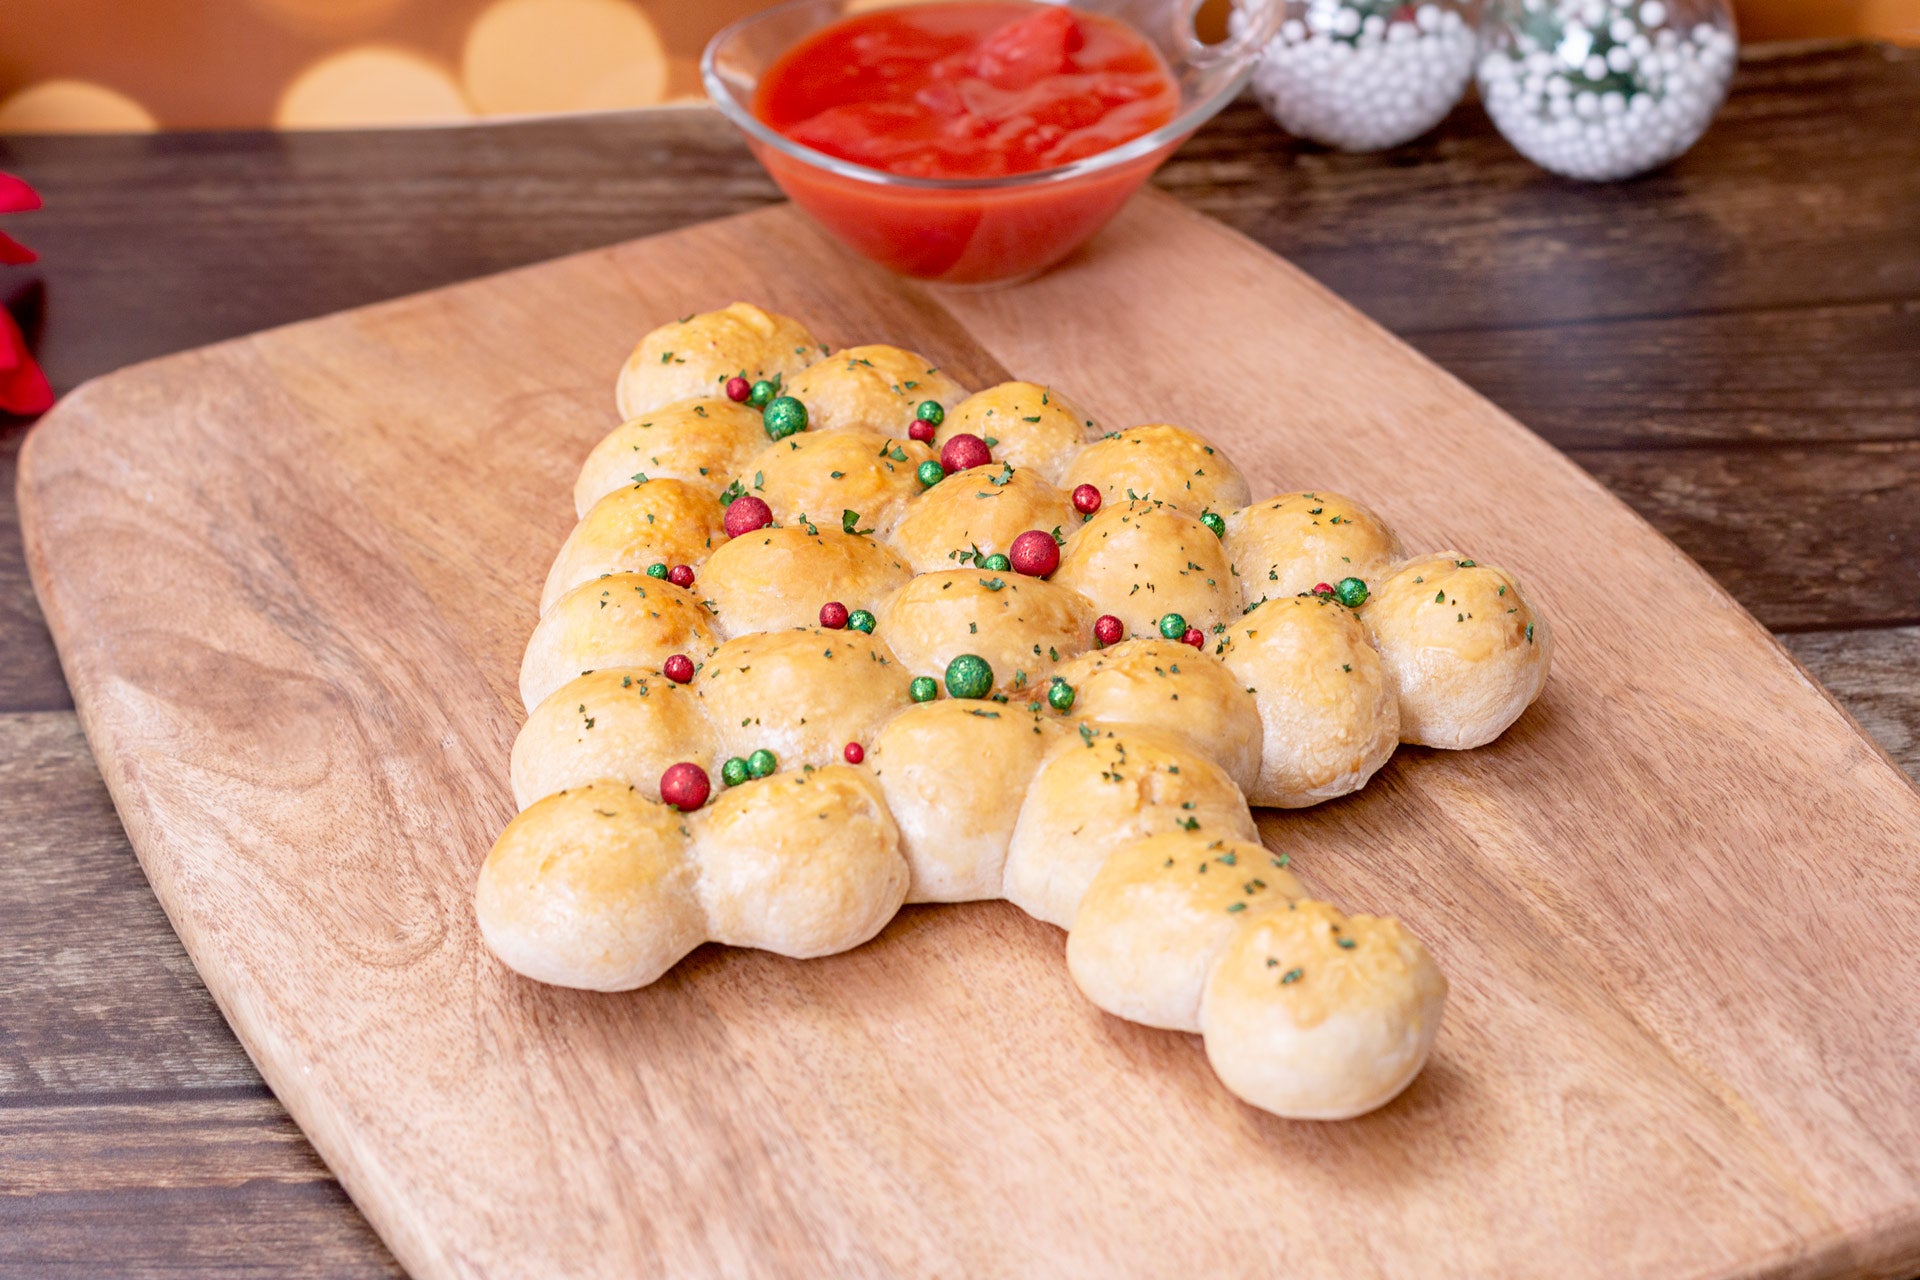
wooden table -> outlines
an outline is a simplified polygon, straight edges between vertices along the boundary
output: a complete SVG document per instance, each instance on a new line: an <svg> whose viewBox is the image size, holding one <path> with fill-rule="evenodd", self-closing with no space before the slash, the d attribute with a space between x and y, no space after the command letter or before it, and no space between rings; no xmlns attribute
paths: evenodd
<svg viewBox="0 0 1920 1280"><path fill-rule="evenodd" d="M1532 169L1469 107L1426 140L1381 157L1345 157L1288 141L1251 104L1238 105L1188 144L1160 176L1160 185L1285 254L1566 450L1699 560L1790 646L1911 774L1920 775L1920 139L1920 53L1855 46L1751 50L1724 116L1696 150L1662 174L1621 187L1575 187ZM139 871L90 758L25 576L10 481L24 428L0 425L0 877L0 1276L398 1274L398 1270L253 1070L196 977ZM615 119L381 134L0 140L0 166L38 184L49 208L9 226L44 252L38 350L59 389L134 361L263 327L759 205L777 194L724 125L704 110Z"/></svg>

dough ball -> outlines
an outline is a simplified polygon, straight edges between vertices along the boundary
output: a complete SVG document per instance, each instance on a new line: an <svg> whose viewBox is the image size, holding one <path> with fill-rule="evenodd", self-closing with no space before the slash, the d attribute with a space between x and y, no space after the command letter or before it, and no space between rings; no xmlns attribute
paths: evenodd
<svg viewBox="0 0 1920 1280"><path fill-rule="evenodd" d="M869 742L883 721L909 704L910 673L870 636L852 628L834 631L811 628L744 635L726 642L701 665L692 686L714 731L717 757L745 756L762 747L774 751L783 770L838 762L848 741Z"/></svg>
<svg viewBox="0 0 1920 1280"><path fill-rule="evenodd" d="M957 567L960 553L1008 554L1015 538L1030 529L1067 532L1079 523L1067 496L1034 471L1001 462L954 473L917 497L909 506L894 538L918 574Z"/></svg>
<svg viewBox="0 0 1920 1280"><path fill-rule="evenodd" d="M1080 592L1094 603L1096 614L1114 614L1133 635L1156 635L1161 616L1175 611L1211 637L1216 628L1238 614L1227 559L1219 539L1192 515L1157 502L1122 501L1107 504L1069 536L1052 581Z"/></svg>
<svg viewBox="0 0 1920 1280"><path fill-rule="evenodd" d="M1089 644L1094 614L1085 598L1052 582L1012 573L969 568L921 574L895 594L879 615L879 633L910 674L942 675L954 657L974 653L992 666L996 689L1014 697L1043 696L1053 665Z"/></svg>
<svg viewBox="0 0 1920 1280"><path fill-rule="evenodd" d="M597 779L617 780L634 788L649 800L659 801L659 776L672 764L690 760L713 773L713 735L690 688L669 681L657 671L644 668L608 668L580 676L549 695L531 713L512 746L510 777L517 804L524 808L547 795Z"/></svg>
<svg viewBox="0 0 1920 1280"><path fill-rule="evenodd" d="M626 486L600 499L574 527L550 568L540 604L544 614L563 593L604 574L642 571L655 562L699 564L724 538L723 512L713 495L677 479L659 479Z"/></svg>
<svg viewBox="0 0 1920 1280"><path fill-rule="evenodd" d="M589 454L573 489L577 514L583 517L602 497L636 483L636 476L683 481L715 499L730 477L741 471L768 442L759 411L720 397L683 400L630 420L611 432Z"/></svg>
<svg viewBox="0 0 1920 1280"><path fill-rule="evenodd" d="M659 669L666 658L677 653L696 658L718 643L708 612L691 592L639 573L618 573L587 582L560 597L536 625L523 658L519 685L529 712L548 696L583 673L612 667Z"/></svg>
<svg viewBox="0 0 1920 1280"><path fill-rule="evenodd" d="M726 790L695 818L700 875L698 889L714 940L731 945L759 948L799 959L845 951L874 937L903 903L909 877L897 829L874 779L863 769L837 764L810 772L783 773Z"/></svg>
<svg viewBox="0 0 1920 1280"><path fill-rule="evenodd" d="M1254 842L1176 830L1120 847L1107 859L1082 900L1067 941L1068 968L1083 993L1104 1011L1146 1025L1188 1032L1200 1031L1199 1010L1207 976L1246 915L1305 896L1305 890L1280 857Z"/></svg>
<svg viewBox="0 0 1920 1280"><path fill-rule="evenodd" d="M626 785L604 779L545 797L514 818L495 843L480 871L474 903L483 937L498 959L526 977L555 985L601 991L630 990L652 982L705 939L706 927L681 815L647 799Z"/></svg>
<svg viewBox="0 0 1920 1280"><path fill-rule="evenodd" d="M701 314L657 328L644 337L627 360L618 378L616 400L622 419L633 419L683 399L723 395L724 382L736 375L752 381L782 377L791 380L826 350L800 322L738 301L721 310Z"/></svg>
<svg viewBox="0 0 1920 1280"><path fill-rule="evenodd" d="M1015 705L984 707L976 701L944 700L910 706L885 724L873 741L866 759L899 826L912 877L908 902L957 902L1000 897L1005 856L1028 788L1044 757L1068 729L1056 714Z"/></svg>
<svg viewBox="0 0 1920 1280"><path fill-rule="evenodd" d="M1107 727L1143 726L1178 736L1219 762L1243 792L1251 792L1260 774L1263 725L1253 697L1216 657L1178 642L1156 637L1129 639L1107 649L1088 651L1055 669L1054 675L1067 681L1076 691L1071 714Z"/></svg>
<svg viewBox="0 0 1920 1280"><path fill-rule="evenodd" d="M906 564L884 544L871 537L845 534L836 521L831 525L815 523L812 533L803 525L767 527L721 545L701 569L695 588L710 603L720 630L727 636L816 625L821 605L837 600L851 609L874 610L912 575Z"/></svg>
<svg viewBox="0 0 1920 1280"><path fill-rule="evenodd" d="M1128 499L1157 500L1197 516L1209 511L1223 514L1250 502L1248 483L1233 462L1198 435L1178 426L1155 424L1112 433L1088 446L1071 464L1060 485L1069 492L1081 483L1092 483L1101 490L1105 504L1114 504Z"/></svg>
<svg viewBox="0 0 1920 1280"><path fill-rule="evenodd" d="M1442 748L1465 749L1484 745L1501 735L1545 688L1553 638L1546 617L1527 601L1516 578L1505 570L1446 552L1409 561L1376 587L1360 614L1377 646L1399 703L1401 741Z"/></svg>
<svg viewBox="0 0 1920 1280"><path fill-rule="evenodd" d="M888 345L866 345L828 353L790 381L786 392L802 401L808 410L809 431L827 431L856 428L906 439L920 403L931 399L950 409L966 396L966 390L918 354Z"/></svg>
<svg viewBox="0 0 1920 1280"><path fill-rule="evenodd" d="M886 539L905 513L909 501L922 491L914 469L935 455L927 445L859 430L819 432L808 430L763 449L738 473L741 485L765 499L780 524L796 524L803 515L817 525L843 528L843 511L852 510L860 517L856 525Z"/></svg>
<svg viewBox="0 0 1920 1280"><path fill-rule="evenodd" d="M1029 382L1010 381L973 394L953 408L936 435L935 444L942 447L953 434L973 434L989 442L993 457L1058 485L1081 450L1099 434L1091 418L1052 388Z"/></svg>
<svg viewBox="0 0 1920 1280"><path fill-rule="evenodd" d="M1142 729L1098 731L1083 724L1078 735L1056 750L1030 787L1009 847L1003 895L1030 915L1065 928L1071 925L1085 893L1107 858L1121 845L1174 829L1203 833L1208 838L1258 839L1251 813L1231 779L1211 758L1178 738Z"/></svg>
<svg viewBox="0 0 1920 1280"><path fill-rule="evenodd" d="M1380 660L1353 610L1315 597L1290 597L1264 603L1230 627L1223 638L1221 660L1243 687L1250 688L1263 725L1262 760L1258 781L1248 794L1253 803L1283 807L1305 807L1357 790L1385 763L1399 741L1400 723L1396 699Z"/></svg>
<svg viewBox="0 0 1920 1280"><path fill-rule="evenodd" d="M1305 900L1252 915L1228 944L1207 981L1199 1011L1208 1058L1226 1086L1244 1101L1280 1116L1298 1119L1346 1119L1380 1107L1401 1092L1424 1065L1441 1020L1449 984L1421 943L1396 920L1360 915L1349 917L1324 902Z"/></svg>
<svg viewBox="0 0 1920 1280"><path fill-rule="evenodd" d="M1387 575L1402 553L1398 537L1374 512L1354 500L1327 493L1290 493L1227 513L1225 544L1243 600L1248 604L1311 592L1317 584L1335 584L1346 577L1358 577L1373 586Z"/></svg>

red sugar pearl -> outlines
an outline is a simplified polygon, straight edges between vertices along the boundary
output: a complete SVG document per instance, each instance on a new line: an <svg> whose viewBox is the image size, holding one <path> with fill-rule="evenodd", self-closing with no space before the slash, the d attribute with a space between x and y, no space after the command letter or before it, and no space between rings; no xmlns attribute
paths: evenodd
<svg viewBox="0 0 1920 1280"><path fill-rule="evenodd" d="M735 402L745 402L751 394L751 385L747 379L742 376L735 376L728 379L724 387L727 398Z"/></svg>
<svg viewBox="0 0 1920 1280"><path fill-rule="evenodd" d="M1203 649L1205 644L1205 635L1198 627L1189 627L1182 636L1182 643L1186 644L1197 649Z"/></svg>
<svg viewBox="0 0 1920 1280"><path fill-rule="evenodd" d="M1312 589L1313 594L1320 595L1332 594L1333 588L1329 583L1322 582L1316 584Z"/></svg>
<svg viewBox="0 0 1920 1280"><path fill-rule="evenodd" d="M1059 547L1050 533L1042 530L1029 530L1017 536L1012 543L1008 553L1011 567L1014 571L1029 576L1044 578L1056 570L1060 560Z"/></svg>
<svg viewBox="0 0 1920 1280"><path fill-rule="evenodd" d="M1125 635L1124 624L1114 615L1102 615L1094 622L1094 636L1098 646L1105 647L1119 642Z"/></svg>
<svg viewBox="0 0 1920 1280"><path fill-rule="evenodd" d="M824 604L819 611L819 624L824 628L837 630L845 628L850 616L848 608L842 602L835 601Z"/></svg>
<svg viewBox="0 0 1920 1280"><path fill-rule="evenodd" d="M969 433L961 433L950 437L942 448L940 460L944 471L950 474L975 467L987 465L992 461L990 449L980 437Z"/></svg>
<svg viewBox="0 0 1920 1280"><path fill-rule="evenodd" d="M1075 487L1071 495L1072 505L1077 512L1083 515L1092 515L1100 509L1103 501L1100 489L1093 484L1084 483Z"/></svg>
<svg viewBox="0 0 1920 1280"><path fill-rule="evenodd" d="M695 673L694 665L688 657L682 654L676 654L668 657L662 665L662 672L670 680L678 684L685 684L691 681Z"/></svg>
<svg viewBox="0 0 1920 1280"><path fill-rule="evenodd" d="M660 796L664 803L683 812L691 812L701 808L710 796L711 786L707 773L699 765L689 762L681 762L671 766L662 774L659 785Z"/></svg>
<svg viewBox="0 0 1920 1280"><path fill-rule="evenodd" d="M859 742L848 742L843 749L843 758L849 765L859 765L864 759L864 749Z"/></svg>
<svg viewBox="0 0 1920 1280"><path fill-rule="evenodd" d="M909 429L909 435L912 440L924 443L931 443L936 437L936 428L934 424L926 421L916 420L911 425Z"/></svg>
<svg viewBox="0 0 1920 1280"><path fill-rule="evenodd" d="M730 538L739 537L773 523L773 515L767 503L759 497L748 495L736 499L728 506L724 518L725 531Z"/></svg>
<svg viewBox="0 0 1920 1280"><path fill-rule="evenodd" d="M695 574L691 567L685 564L678 564L671 567L668 572L668 581L674 585L683 588L690 588L695 580Z"/></svg>

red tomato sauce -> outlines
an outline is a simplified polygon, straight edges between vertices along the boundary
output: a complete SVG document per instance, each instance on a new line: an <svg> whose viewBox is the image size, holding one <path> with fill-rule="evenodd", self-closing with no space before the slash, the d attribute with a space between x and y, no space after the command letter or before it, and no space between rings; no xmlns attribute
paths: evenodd
<svg viewBox="0 0 1920 1280"><path fill-rule="evenodd" d="M761 80L754 105L757 117L796 142L853 162L897 174L934 178L993 178L1060 166L1104 151L1169 123L1178 109L1178 91L1159 54L1141 36L1117 21L1060 7L1025 3L935 3L858 15L822 29L782 56Z"/></svg>
<svg viewBox="0 0 1920 1280"><path fill-rule="evenodd" d="M1181 108L1179 90L1156 49L1119 21L1060 6L1004 0L955 0L855 15L817 31L783 54L761 77L752 106L760 121L798 144L856 164L909 178L990 180L1047 170L1098 154L1169 124ZM901 186L840 176L769 147L756 145L757 155L793 199L862 253L903 274L957 282L1002 280L1031 273L1057 260L1100 229L1178 140L1140 158L1077 177L962 190Z"/></svg>

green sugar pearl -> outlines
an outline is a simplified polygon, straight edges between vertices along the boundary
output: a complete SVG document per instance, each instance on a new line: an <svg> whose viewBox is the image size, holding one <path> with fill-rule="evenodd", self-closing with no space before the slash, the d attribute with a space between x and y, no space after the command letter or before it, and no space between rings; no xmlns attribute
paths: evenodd
<svg viewBox="0 0 1920 1280"><path fill-rule="evenodd" d="M937 400L926 400L919 403L916 410L916 416L919 420L937 427L943 423L945 414L943 408Z"/></svg>
<svg viewBox="0 0 1920 1280"><path fill-rule="evenodd" d="M909 694L912 700L917 703L929 702L937 698L939 685L933 677L919 676L910 681Z"/></svg>
<svg viewBox="0 0 1920 1280"><path fill-rule="evenodd" d="M748 775L753 778L764 778L774 773L777 767L777 758L773 752L764 748L753 751L746 760L745 767Z"/></svg>
<svg viewBox="0 0 1920 1280"><path fill-rule="evenodd" d="M1369 590L1364 581L1356 577L1348 577L1342 579L1334 585L1333 593L1338 602L1350 608L1358 608L1369 598Z"/></svg>
<svg viewBox="0 0 1920 1280"><path fill-rule="evenodd" d="M1158 620L1158 631L1162 637L1171 640L1182 640L1188 628L1185 617L1178 613L1167 613Z"/></svg>
<svg viewBox="0 0 1920 1280"><path fill-rule="evenodd" d="M982 567L989 571L1000 572L1006 572L1011 570L1011 564L1008 556L996 553L987 557Z"/></svg>
<svg viewBox="0 0 1920 1280"><path fill-rule="evenodd" d="M956 698L978 699L986 697L993 687L993 672L986 660L976 655L962 654L953 659L948 665L945 672L945 683L949 694Z"/></svg>
<svg viewBox="0 0 1920 1280"><path fill-rule="evenodd" d="M1218 514L1210 511L1202 514L1200 518L1202 524L1219 538L1224 538L1226 531L1226 525L1224 519Z"/></svg>
<svg viewBox="0 0 1920 1280"><path fill-rule="evenodd" d="M739 756L727 759L722 767L721 774L722 780L727 787L735 787L744 783L751 777L748 762Z"/></svg>
<svg viewBox="0 0 1920 1280"><path fill-rule="evenodd" d="M645 572L650 578L665 580L668 576L668 566L663 562L655 562L647 567Z"/></svg>
<svg viewBox="0 0 1920 1280"><path fill-rule="evenodd" d="M1071 685L1062 678L1054 677L1047 693L1047 701L1050 706L1063 713L1071 710L1076 696L1075 691Z"/></svg>
<svg viewBox="0 0 1920 1280"><path fill-rule="evenodd" d="M747 402L752 408L764 409L778 396L778 389L774 382L762 380L752 383Z"/></svg>
<svg viewBox="0 0 1920 1280"><path fill-rule="evenodd" d="M940 461L930 459L919 464L916 473L917 478L922 486L929 488L938 483L945 477L945 469Z"/></svg>
<svg viewBox="0 0 1920 1280"><path fill-rule="evenodd" d="M874 631L876 624L876 618L874 614L864 609L859 609L849 612L847 620L847 628L869 634Z"/></svg>
<svg viewBox="0 0 1920 1280"><path fill-rule="evenodd" d="M767 404L763 412L763 424L768 436L775 441L783 440L806 429L808 424L807 410L802 402L792 396L780 396Z"/></svg>

